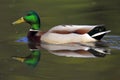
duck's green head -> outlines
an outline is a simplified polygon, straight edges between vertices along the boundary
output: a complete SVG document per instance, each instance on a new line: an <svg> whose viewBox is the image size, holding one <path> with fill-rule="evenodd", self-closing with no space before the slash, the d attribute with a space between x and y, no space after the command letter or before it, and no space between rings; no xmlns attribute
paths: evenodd
<svg viewBox="0 0 120 80"><path fill-rule="evenodd" d="M38 14L34 11L29 11L27 14L16 21L11 24L18 24L24 22L26 22L30 24L31 25L31 29L35 30L39 30L40 28L40 18Z"/></svg>

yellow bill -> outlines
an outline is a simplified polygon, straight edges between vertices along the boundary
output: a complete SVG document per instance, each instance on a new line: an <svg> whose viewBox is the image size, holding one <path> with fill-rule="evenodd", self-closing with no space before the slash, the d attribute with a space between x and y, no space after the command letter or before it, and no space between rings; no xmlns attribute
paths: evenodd
<svg viewBox="0 0 120 80"><path fill-rule="evenodd" d="M19 57L12 57L12 59L22 62L24 62L25 58Z"/></svg>
<svg viewBox="0 0 120 80"><path fill-rule="evenodd" d="M21 18L11 24L17 24L25 22L24 18L22 16Z"/></svg>

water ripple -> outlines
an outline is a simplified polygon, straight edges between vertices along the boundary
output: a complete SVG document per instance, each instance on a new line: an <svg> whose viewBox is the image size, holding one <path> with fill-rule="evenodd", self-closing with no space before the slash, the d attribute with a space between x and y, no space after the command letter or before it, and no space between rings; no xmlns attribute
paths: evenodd
<svg viewBox="0 0 120 80"><path fill-rule="evenodd" d="M111 48L120 50L120 36L112 35L108 35L110 36L106 36L103 38L103 42L104 41L109 44L110 49Z"/></svg>

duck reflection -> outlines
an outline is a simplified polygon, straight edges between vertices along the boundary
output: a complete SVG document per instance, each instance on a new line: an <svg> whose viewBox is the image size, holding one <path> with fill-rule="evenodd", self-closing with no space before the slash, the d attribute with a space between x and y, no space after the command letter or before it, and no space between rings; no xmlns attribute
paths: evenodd
<svg viewBox="0 0 120 80"><path fill-rule="evenodd" d="M36 67L40 60L41 55L40 50L35 47L36 44L32 43L28 43L29 51L30 49L31 54L30 54L27 56L23 57L17 56L13 56L12 59L19 61L28 65L32 67Z"/></svg>
<svg viewBox="0 0 120 80"><path fill-rule="evenodd" d="M85 45L81 44L66 44L62 45L48 44L43 43L42 45L41 43L41 47L47 50L48 50L48 52L58 56L73 57L88 58L103 57L104 57L108 54L110 54L110 49L106 46L104 44L104 48L100 43L89 43L89 45L87 44L88 45L83 44Z"/></svg>
<svg viewBox="0 0 120 80"><path fill-rule="evenodd" d="M34 67L38 64L40 60L41 54L40 50L43 49L47 50L49 53L59 56L70 57L85 58L91 58L104 57L108 54L110 54L110 50L108 45L106 45L108 44L103 42L89 43L79 44L75 43L65 44L52 44L42 43L41 41L41 43L33 41L32 39L32 42L29 38L28 41L28 43L27 44L31 53L31 54L25 57L21 57L17 56L12 57L13 59L21 62ZM23 41L21 40L20 40L21 42Z"/></svg>

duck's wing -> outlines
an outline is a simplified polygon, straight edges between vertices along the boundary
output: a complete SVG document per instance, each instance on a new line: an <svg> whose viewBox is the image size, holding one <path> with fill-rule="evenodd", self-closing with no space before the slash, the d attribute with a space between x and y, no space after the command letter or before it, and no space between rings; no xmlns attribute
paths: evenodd
<svg viewBox="0 0 120 80"><path fill-rule="evenodd" d="M53 33L64 34L68 34L72 33L83 34L88 32L97 26L95 24L94 26L88 25L59 25L57 26L56 26L50 29L49 32Z"/></svg>

